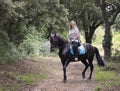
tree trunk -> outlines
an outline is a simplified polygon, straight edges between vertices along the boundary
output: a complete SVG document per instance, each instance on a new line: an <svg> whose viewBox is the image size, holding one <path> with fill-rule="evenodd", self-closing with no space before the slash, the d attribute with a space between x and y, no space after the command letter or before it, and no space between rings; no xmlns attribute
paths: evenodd
<svg viewBox="0 0 120 91"><path fill-rule="evenodd" d="M109 21L107 13L105 9L105 4L102 4L100 7L102 12L104 24L105 24L105 33L103 42L104 54L105 61L106 59L107 61L110 60L111 56L111 51L112 39L112 35L110 30L111 26Z"/></svg>
<svg viewBox="0 0 120 91"><path fill-rule="evenodd" d="M90 36L86 37L86 43L90 43L91 45L92 41L89 37Z"/></svg>
<svg viewBox="0 0 120 91"><path fill-rule="evenodd" d="M107 4L107 0L95 0L96 5L99 6L102 12L103 19L105 26L105 33L103 43L104 52L104 56L105 60L110 60L111 56L111 52L112 40L112 34L110 30L112 25L113 25L115 21L117 16L120 12L120 7L118 1L116 5L115 4L111 4L114 5L114 9L113 7L114 12L112 14L112 17L108 17L111 15L111 13L108 13L111 11L107 11L106 8Z"/></svg>
<svg viewBox="0 0 120 91"><path fill-rule="evenodd" d="M91 27L90 25L89 30L89 34L87 30L87 32L85 32L85 37L86 43L88 43L92 44L92 40L95 30L97 27L98 26Z"/></svg>
<svg viewBox="0 0 120 91"><path fill-rule="evenodd" d="M112 35L110 29L110 25L106 25L105 29L105 33L103 43L104 52L104 56L105 60L108 60L109 61L111 57L111 53L112 39Z"/></svg>
<svg viewBox="0 0 120 91"><path fill-rule="evenodd" d="M92 41L92 38L90 34L91 33L85 32L85 37L86 43L90 43L91 45Z"/></svg>

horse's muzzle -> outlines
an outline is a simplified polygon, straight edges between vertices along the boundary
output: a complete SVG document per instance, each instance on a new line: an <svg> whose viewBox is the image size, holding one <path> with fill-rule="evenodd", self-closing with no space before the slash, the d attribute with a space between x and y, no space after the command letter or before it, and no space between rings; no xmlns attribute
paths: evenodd
<svg viewBox="0 0 120 91"><path fill-rule="evenodd" d="M55 51L55 48L50 48L50 51L53 52Z"/></svg>

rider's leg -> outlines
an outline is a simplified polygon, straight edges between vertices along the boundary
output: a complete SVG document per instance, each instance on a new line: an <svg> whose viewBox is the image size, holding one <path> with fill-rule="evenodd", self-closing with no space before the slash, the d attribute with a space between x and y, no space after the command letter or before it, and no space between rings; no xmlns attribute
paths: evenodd
<svg viewBox="0 0 120 91"><path fill-rule="evenodd" d="M78 44L79 46L78 42L73 42L72 45L73 43L73 48L75 56L75 61L78 61Z"/></svg>

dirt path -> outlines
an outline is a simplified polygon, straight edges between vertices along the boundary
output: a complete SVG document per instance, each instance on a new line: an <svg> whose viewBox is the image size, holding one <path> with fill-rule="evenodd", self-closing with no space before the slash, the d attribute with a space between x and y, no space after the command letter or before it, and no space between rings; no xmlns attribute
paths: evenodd
<svg viewBox="0 0 120 91"><path fill-rule="evenodd" d="M38 83L35 87L32 88L28 91L94 91L95 87L97 84L97 83L94 79L94 72L92 78L93 78L92 80L82 79L82 78L81 74L83 69L84 69L84 65L82 64L81 63L81 62L72 63L71 62L67 68L67 83L63 83L62 81L63 77L62 65L61 65L60 61L55 62L53 61L47 60L49 61L45 61L44 64L49 66L52 72L52 73L49 78L49 79L46 80ZM90 76L89 75L89 69L86 73L86 77Z"/></svg>

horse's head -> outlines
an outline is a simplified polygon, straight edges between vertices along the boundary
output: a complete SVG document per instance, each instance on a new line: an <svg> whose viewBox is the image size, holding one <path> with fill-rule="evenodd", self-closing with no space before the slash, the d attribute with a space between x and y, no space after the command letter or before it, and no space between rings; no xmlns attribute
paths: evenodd
<svg viewBox="0 0 120 91"><path fill-rule="evenodd" d="M57 34L51 34L50 38L50 42L51 46L50 48L51 52L55 50L57 47L58 49L59 42L59 38L58 40Z"/></svg>

